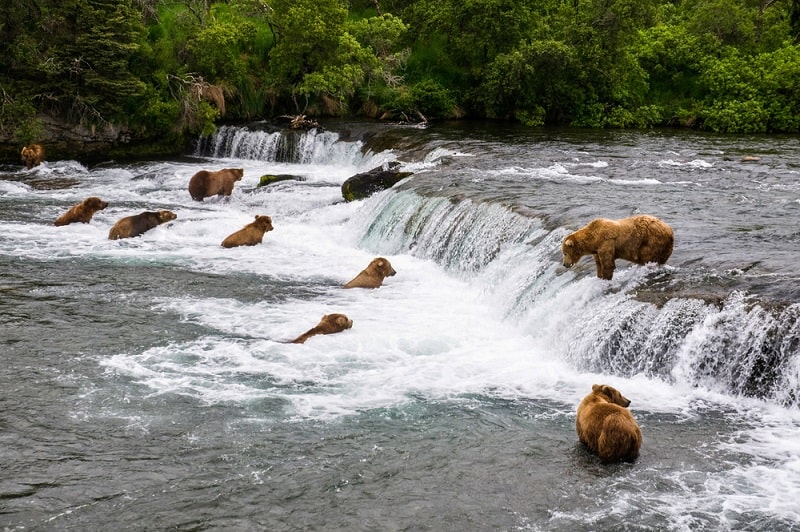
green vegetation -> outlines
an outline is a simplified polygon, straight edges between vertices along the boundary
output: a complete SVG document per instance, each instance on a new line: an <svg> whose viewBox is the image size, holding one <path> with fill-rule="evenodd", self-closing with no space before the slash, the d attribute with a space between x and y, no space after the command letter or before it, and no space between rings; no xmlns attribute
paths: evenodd
<svg viewBox="0 0 800 532"><path fill-rule="evenodd" d="M44 117L92 130L123 130L140 141L174 142L212 132L219 121L243 121L285 114L360 116L413 120L482 117L515 120L530 125L567 125L590 127L692 126L720 132L800 132L800 0L541 0L533 3L516 0L138 0L17 0L0 4L0 121L5 138L21 143L39 139L48 127Z"/></svg>

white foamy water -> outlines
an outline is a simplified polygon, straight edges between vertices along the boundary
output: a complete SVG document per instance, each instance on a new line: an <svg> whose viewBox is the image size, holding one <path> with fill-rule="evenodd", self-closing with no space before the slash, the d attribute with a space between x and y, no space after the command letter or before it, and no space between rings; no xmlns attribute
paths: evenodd
<svg viewBox="0 0 800 532"><path fill-rule="evenodd" d="M634 267L620 265L611 283L594 278L590 258L568 272L557 262L562 238L569 230L518 214L500 202L453 201L446 195L422 199L409 190L381 192L362 202L344 203L340 187L347 177L395 159L395 153L364 153L360 143L341 143L332 133L302 137L295 162L276 162L277 135L235 130L217 144L214 155L181 161L89 168L73 163L52 163L33 171L42 180L55 173L78 184L64 189L43 189L15 181L0 181L0 197L37 205L32 219L0 220L0 244L7 255L38 261L95 261L116 266L145 266L232 279L232 293L203 296L187 292L150 296L149 309L201 331L195 336L93 354L109 381L133 386L135 400L178 397L207 407L246 406L270 399L281 406L278 421L336 423L367 412L401 408L418 400L460 403L478 395L518 403L549 402L553 417L564 421L570 442L575 407L597 381L617 386L630 399L645 436L641 459L631 470L611 480L621 495L594 514L584 506L551 511L549 523L557 528L591 528L592 523L642 511L661 516L666 530L696 530L711 522L724 529L747 528L746 517L756 514L771 523L799 521L800 465L797 435L800 423L797 409L730 393L727 386L700 370L709 346L729 340L722 332L740 326L752 308L731 298L725 311L697 300L676 298L661 306L635 301L636 290L654 277L682 271L680 265ZM508 165L484 173L489 176L587 187L598 183L647 192L665 185L658 177L593 175L609 168L609 162ZM231 198L192 202L185 187L196 170L242 167L245 173ZM108 241L108 229L122 216L160 208L175 211L177 219L133 239ZM258 246L224 249L219 242L260 214L272 216L274 228ZM379 254L389 259L397 273L376 290L340 288ZM51 222L69 206L90 195L110 202L90 223L55 228ZM354 321L353 328L334 335L313 337L302 345L285 343L309 329L328 313L344 313ZM406 167L427 172L448 157L470 160L465 152L437 148ZM680 343L674 363L658 367L634 351L644 346L654 352L669 342ZM682 457L697 453L713 464L707 468L669 461L671 447ZM263 174L292 174L304 179L256 188ZM713 165L699 160L658 163L707 172ZM645 336L626 343L641 323L656 324ZM790 367L782 378L800 380ZM677 323L688 312L696 321ZM679 324L687 329L672 337Z"/></svg>

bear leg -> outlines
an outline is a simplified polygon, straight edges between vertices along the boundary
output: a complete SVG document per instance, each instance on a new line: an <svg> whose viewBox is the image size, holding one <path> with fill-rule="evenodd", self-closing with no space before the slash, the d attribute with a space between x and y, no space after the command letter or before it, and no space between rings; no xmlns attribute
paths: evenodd
<svg viewBox="0 0 800 532"><path fill-rule="evenodd" d="M615 269L615 252L613 246L603 246L595 253L595 257L597 268L597 276L602 279L607 280L611 280Z"/></svg>

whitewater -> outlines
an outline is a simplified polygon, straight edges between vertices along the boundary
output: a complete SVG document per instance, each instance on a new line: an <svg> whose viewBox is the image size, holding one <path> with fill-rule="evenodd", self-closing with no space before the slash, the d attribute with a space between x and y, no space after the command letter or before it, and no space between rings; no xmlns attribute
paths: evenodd
<svg viewBox="0 0 800 532"><path fill-rule="evenodd" d="M304 133L279 131L266 124L223 127L180 159L88 166L76 161L50 161L30 171L11 165L0 167L0 320L5 364L0 369L0 526L5 530L637 530L800 530L800 297L795 259L800 245L800 141L793 137L722 137L689 132L592 132L528 129L496 124L443 124L426 127L344 122ZM595 217L620 217L653 213L676 229L676 251L665 266L618 263L613 281L597 280L590 256L568 271L559 263L562 239ZM574 428L575 408L594 383L611 384L628 397L645 439L637 463L603 466L578 443ZM393 162L414 174L391 189L348 204L340 187L348 177ZM196 170L244 167L232 197L192 201L186 187ZM120 217L160 208L174 211L178 218L131 240L109 241L108 230ZM272 216L274 228L258 246L224 249L220 241L261 214ZM389 259L397 273L376 290L341 289L377 255ZM53 227L54 218L89 195L110 202L90 223ZM330 313L344 313L354 321L352 329L297 344L286 343ZM257 187L264 174L290 174L298 179Z"/></svg>

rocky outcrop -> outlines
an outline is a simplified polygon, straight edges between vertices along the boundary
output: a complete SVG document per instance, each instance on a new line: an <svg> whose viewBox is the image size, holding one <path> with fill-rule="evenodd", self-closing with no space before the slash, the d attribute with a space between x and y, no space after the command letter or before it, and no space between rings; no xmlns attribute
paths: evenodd
<svg viewBox="0 0 800 532"><path fill-rule="evenodd" d="M342 186L342 194L345 200L349 202L355 200L364 199L377 192L390 188L403 179L414 174L411 172L403 172L399 171L400 163L396 162L392 162L360 174L357 174L347 179Z"/></svg>
<svg viewBox="0 0 800 532"><path fill-rule="evenodd" d="M273 175L271 174L261 175L257 187L261 187L273 184L274 183L282 181L305 181L304 177L288 174L281 174Z"/></svg>
<svg viewBox="0 0 800 532"><path fill-rule="evenodd" d="M99 162L112 159L148 158L180 154L186 152L186 147L176 140L171 142L160 139L147 139L139 137L126 128L109 124L103 127L68 123L47 115L39 115L37 119L41 132L40 136L30 140L43 146L47 154L47 160L72 159L87 162ZM24 143L13 138L10 132L0 133L0 162L20 164L20 151Z"/></svg>

